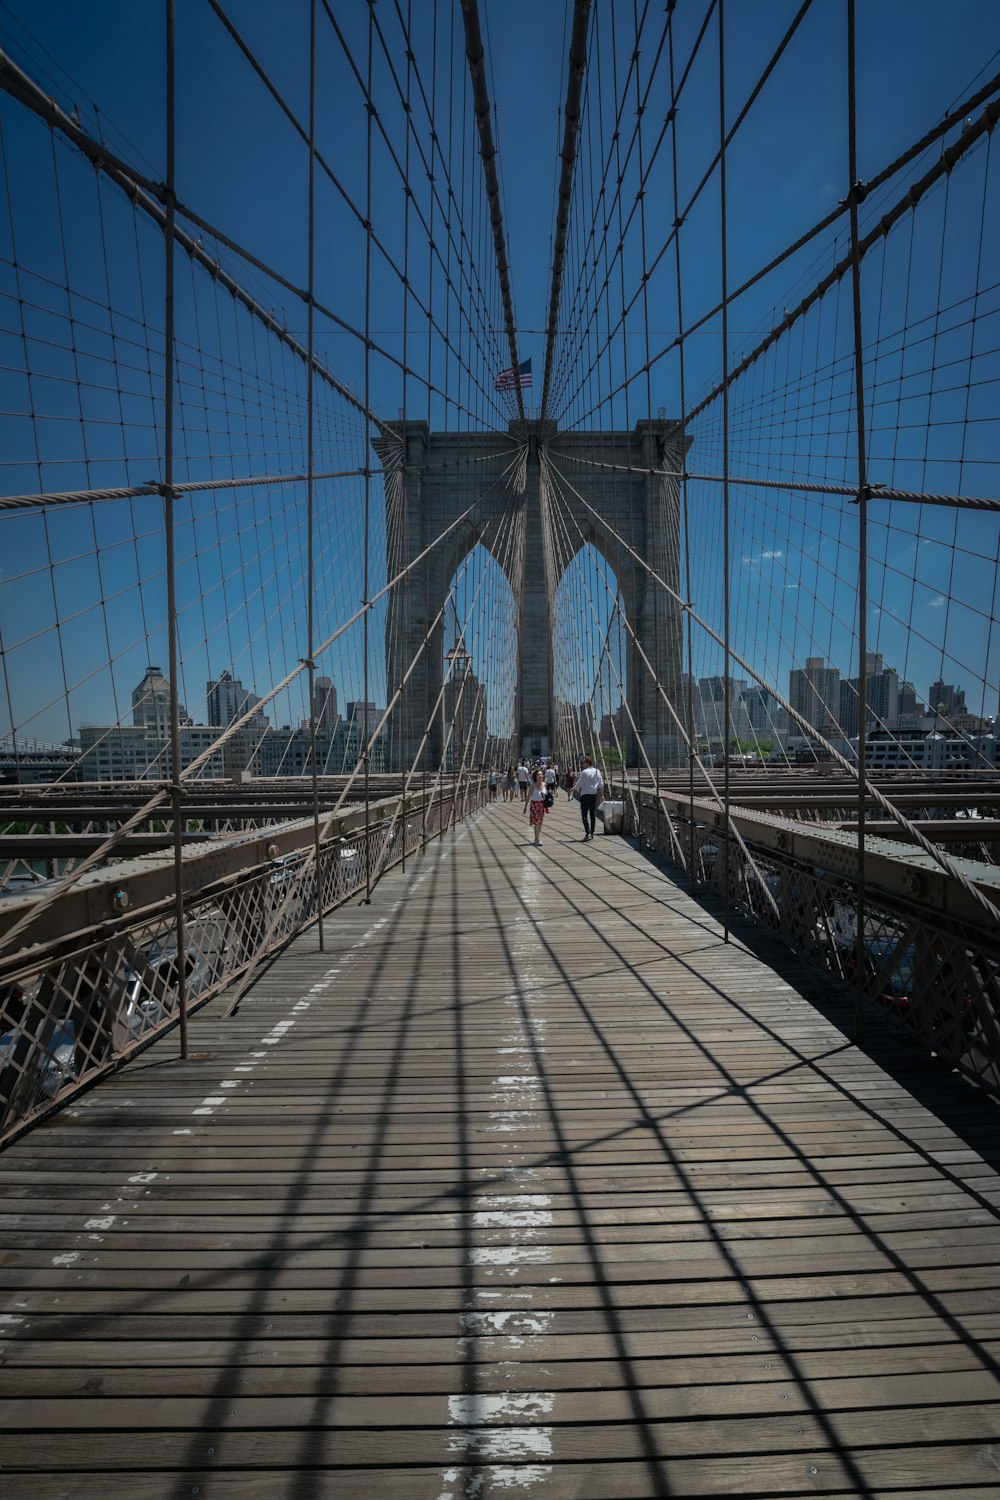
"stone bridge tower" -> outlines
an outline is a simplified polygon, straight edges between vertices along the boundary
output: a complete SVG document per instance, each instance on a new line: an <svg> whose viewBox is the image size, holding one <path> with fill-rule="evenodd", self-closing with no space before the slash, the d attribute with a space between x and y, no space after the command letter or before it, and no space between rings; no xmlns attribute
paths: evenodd
<svg viewBox="0 0 1000 1500"><path fill-rule="evenodd" d="M391 424L397 437L383 437L373 443L385 470L389 577L412 561L480 496L487 497L472 524L464 523L417 565L392 596L385 634L389 693L393 693L429 631L431 639L407 683L405 698L389 724L392 769L403 770L412 764L443 681L444 624L436 619L455 573L466 555L481 542L505 570L515 596L521 599L515 745L532 753L558 752L549 603L559 579L548 579L542 537L542 451L558 473L572 539L597 548L615 575L637 643L626 631L626 698L651 762L658 758L662 767L681 763L683 743L655 687L639 646L683 720L681 611L632 556L629 547L676 590L679 577L679 489L674 473L682 467L682 442L675 422L660 418L640 421L633 431L561 432L529 422L527 450L521 447L518 427L511 425L509 445L497 433L432 433L426 423ZM506 491L515 465L517 500L524 508L524 554L514 559L498 546L488 496ZM429 769L441 763L441 729L434 724L420 762ZM633 733L625 726L629 763L640 761ZM621 543L603 529L579 496L620 535Z"/></svg>

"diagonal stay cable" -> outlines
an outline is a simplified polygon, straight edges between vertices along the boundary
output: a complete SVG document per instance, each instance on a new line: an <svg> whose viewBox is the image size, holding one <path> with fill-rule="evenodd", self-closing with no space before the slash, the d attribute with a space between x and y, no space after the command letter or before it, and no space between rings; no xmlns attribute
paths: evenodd
<svg viewBox="0 0 1000 1500"><path fill-rule="evenodd" d="M987 895L960 871L949 856L928 840L917 825L910 819L874 784L870 784L870 792L873 799L950 878L954 879L961 888L990 919L993 924L997 921L998 907ZM596 523L621 546L638 564L717 645L724 646L724 638L695 611L693 604L684 600L660 575L583 496L563 474L559 476L577 500L593 517ZM859 777L859 769L829 742L773 685L769 684L747 660L730 646L730 656L758 685L767 689L792 720L817 741L838 765L854 779Z"/></svg>
<svg viewBox="0 0 1000 1500"><path fill-rule="evenodd" d="M654 667L641 643L635 630L624 611L620 611L619 615L637 653L686 745L693 760L704 777L708 794L722 813L728 832L740 848L776 918L780 915L775 899L757 862L739 831L732 823L728 808L703 763L677 711L656 675ZM677 852L678 862L682 868L686 867L672 819L664 801L637 726L626 701L625 707L654 785L656 798L665 817L672 841ZM573 518L582 542L585 537L564 499L560 496L566 514ZM546 466L558 480L556 473L546 461Z"/></svg>
<svg viewBox="0 0 1000 1500"><path fill-rule="evenodd" d="M561 152L562 165L558 190L558 197L540 413L543 423L547 415L549 390L553 362L575 167L577 159L577 139L580 129L581 99L587 61L587 37L591 0L575 0L568 64L567 90L564 111L564 131Z"/></svg>
<svg viewBox="0 0 1000 1500"><path fill-rule="evenodd" d="M161 789L61 880L57 882L29 911L9 928L0 941L0 953L10 948L12 941L32 925L38 917L74 886L82 876L110 854L123 838L169 798L170 789ZM330 635L316 647L317 656L322 654L349 629L367 614L396 586L478 510L487 496L482 494L445 528L403 568ZM296 665L251 708L232 722L212 744L180 771L179 781L191 780L223 745L258 716L264 707L308 668L304 659Z"/></svg>
<svg viewBox="0 0 1000 1500"><path fill-rule="evenodd" d="M486 81L485 52L480 28L477 0L461 0L466 36L466 50L474 91L474 107L480 139L480 148L493 233L498 275L501 289L505 324L511 361L511 368L522 432L526 423L522 389L518 377L519 365L516 326L511 290L496 161L496 149L492 132L490 103Z"/></svg>

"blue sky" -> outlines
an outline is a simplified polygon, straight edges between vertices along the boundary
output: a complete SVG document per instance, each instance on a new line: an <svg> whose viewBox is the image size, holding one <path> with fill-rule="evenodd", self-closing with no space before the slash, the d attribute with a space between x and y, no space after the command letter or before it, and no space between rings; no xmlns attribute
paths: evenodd
<svg viewBox="0 0 1000 1500"><path fill-rule="evenodd" d="M162 269L158 235L63 148L6 97L0 103L11 217L1 249L5 490L147 480L160 469ZM865 269L872 390L890 393L886 407L873 406L873 474L891 483L995 494L997 431L989 405L995 307L989 256L968 253L983 221L996 225L995 165L984 150ZM149 659L164 660L162 542L153 505L137 502L41 516L3 516L1 608L11 720L25 735L60 740L83 721L114 719ZM437 123L478 261L477 310L466 321L435 270L435 310L452 350L408 307L408 358L455 398L448 403L399 377L404 299L391 266L373 257L371 403L383 416L427 416L436 427L505 426L508 415L491 386L505 352L462 58L461 14L444 0L413 0L414 46L427 90L437 65ZM299 286L306 280L305 148L203 0L178 0L178 194ZM179 533L185 695L196 716L205 678L228 666L261 693L305 651L301 579L305 544L301 489L276 486L243 500L232 490L189 502ZM728 154L729 283L742 279L841 199L846 188L845 39L841 0L817 0ZM925 692L932 676L965 682L993 713L1000 672L994 520L899 506L873 513L872 642ZM857 567L854 513L845 503L744 489L736 493L732 594L740 634L761 672L786 687L789 666L806 654L828 654L846 671L853 655ZM181 462L188 477L297 469L304 463L301 369L183 259L178 268ZM566 31L563 2L483 4L520 350L542 372ZM156 181L164 174L162 7L149 1L7 1L0 9L0 42L89 128ZM859 5L859 172L869 177L966 92L1000 47L1000 11L991 0L957 0L945 18L932 0L869 0ZM787 342L797 375L773 363L733 390L732 472L842 479L852 463L851 434L838 431L849 339L842 298ZM366 116L358 88L329 25L320 23L318 143L346 195L364 202ZM359 564L363 481L328 482L320 498L320 633L337 627L363 593ZM316 298L356 329L364 319L364 231L322 173L317 184ZM234 0L225 8L304 122L308 6ZM756 6L728 3L726 67L729 115L739 106L797 7L782 0ZM677 120L683 202L718 140L717 48L710 29ZM836 248L831 235L813 245L733 309L731 348L747 346L830 265ZM953 390L912 384L903 404L890 398L900 375L921 358L921 313L937 301L953 289L966 299L948 326L933 327L935 369L949 354L985 409L946 426ZM718 191L711 183L682 231L683 318L696 319L719 295ZM718 485L692 486L692 591L713 623L720 613ZM333 469L364 465L364 425L329 393L319 396L317 460ZM402 261L404 196L386 146L376 136L372 220L389 257ZM645 407L645 382L604 404L593 376L562 391L568 422L597 403L591 423L633 423ZM329 368L357 391L365 379L360 341L320 316L316 344ZM620 69L634 28L631 6L599 6L601 87L608 112L613 40ZM688 402L720 373L717 319L686 344ZM649 288L651 346L666 345L678 327L670 255ZM323 663L344 698L361 695L361 636L353 630ZM674 214L666 157L646 196L648 253L663 241ZM375 93L386 135L401 153L406 129L385 63L376 56ZM245 284L304 338L303 308L259 273L240 268ZM608 382L643 360L644 330L634 314L608 352ZM365 65L368 7L353 0L333 8L353 55ZM581 173L566 278L571 295L593 195ZM656 365L652 404L679 411L679 365L674 353ZM704 472L719 472L718 412L706 412L692 452ZM704 0L682 0L675 17L677 58L685 58L704 14ZM410 225L409 274L424 298L431 271L425 234ZM373 577L384 576L381 492L373 501ZM628 296L642 274L635 228L622 254ZM371 622L376 697L385 698L381 618ZM667 101L660 70L644 132L648 146ZM469 645L486 674L490 621L479 617ZM298 688L276 704L275 720L296 722L305 710ZM664 17L649 7L641 55L651 60ZM431 189L414 161L415 207L430 215ZM718 672L718 653L701 638L696 671ZM377 8L399 63L393 6ZM591 55L590 122L597 120L598 70ZM981 345L966 348L973 293ZM766 382L796 398L775 406ZM790 415L796 402L812 411L811 425Z"/></svg>

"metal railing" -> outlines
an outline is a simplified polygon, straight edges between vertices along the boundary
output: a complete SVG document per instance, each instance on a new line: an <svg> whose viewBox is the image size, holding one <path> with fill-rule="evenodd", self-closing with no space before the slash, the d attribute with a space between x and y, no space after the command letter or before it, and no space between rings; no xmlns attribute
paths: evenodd
<svg viewBox="0 0 1000 1500"><path fill-rule="evenodd" d="M855 836L735 807L731 819L744 844L724 831L722 816L712 804L696 802L693 824L689 800L673 795L657 800L645 794L625 806L624 832L637 837L645 847L678 868L676 845L693 857L692 885L724 898L728 870L728 905L773 933L804 960L850 985L863 1004L876 1007L929 1051L996 1097L1000 1097L1000 924L989 926L958 886L907 846L876 837L867 841L863 941L859 943ZM965 873L996 899L999 878L996 867L961 861ZM674 838L667 827L668 813L674 828Z"/></svg>
<svg viewBox="0 0 1000 1500"><path fill-rule="evenodd" d="M71 892L46 914L39 933L27 932L28 945L0 958L0 1145L12 1138L176 1024L179 1019L179 973L183 963L188 1014L222 992L243 991L262 963L318 917L340 905L484 804L488 794L485 777L463 777L458 784L373 805L366 825L356 809L346 809L315 863L310 822L239 843L192 851L184 900L184 952L179 954L171 861L132 861L112 866ZM25 898L3 905L4 917L16 916Z"/></svg>

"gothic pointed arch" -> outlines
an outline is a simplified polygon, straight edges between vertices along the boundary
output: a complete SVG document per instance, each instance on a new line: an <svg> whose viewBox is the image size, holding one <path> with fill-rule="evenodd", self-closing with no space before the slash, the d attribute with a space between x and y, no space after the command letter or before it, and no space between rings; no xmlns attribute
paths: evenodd
<svg viewBox="0 0 1000 1500"><path fill-rule="evenodd" d="M637 558L646 560L671 587L678 588L678 482L683 446L675 424L662 417L639 422L633 431L561 432L529 422L525 452L512 425L510 436L494 433L432 433L424 422L400 423L373 444L385 471L390 577L412 563L478 498L482 501L475 519L459 527L415 565L392 595L385 632L390 694L428 637L432 638L409 679L390 734L395 770L406 770L418 756L429 767L441 763L440 733L427 721L442 685L443 635L437 617L457 568L476 545L484 545L503 567L519 605L516 743L531 754L553 750L556 724L551 647L550 580L546 579L541 517L541 448L560 480L561 504L582 538L599 548L618 578L634 633L628 682L628 701L648 753L654 753L658 725L662 725L650 670L641 666L643 652L670 696L680 702L681 670L680 612L665 592L653 583ZM512 475L523 516L523 545L515 556L502 550L489 520L489 495L508 495ZM680 757L676 734L661 729L660 763L672 764Z"/></svg>

